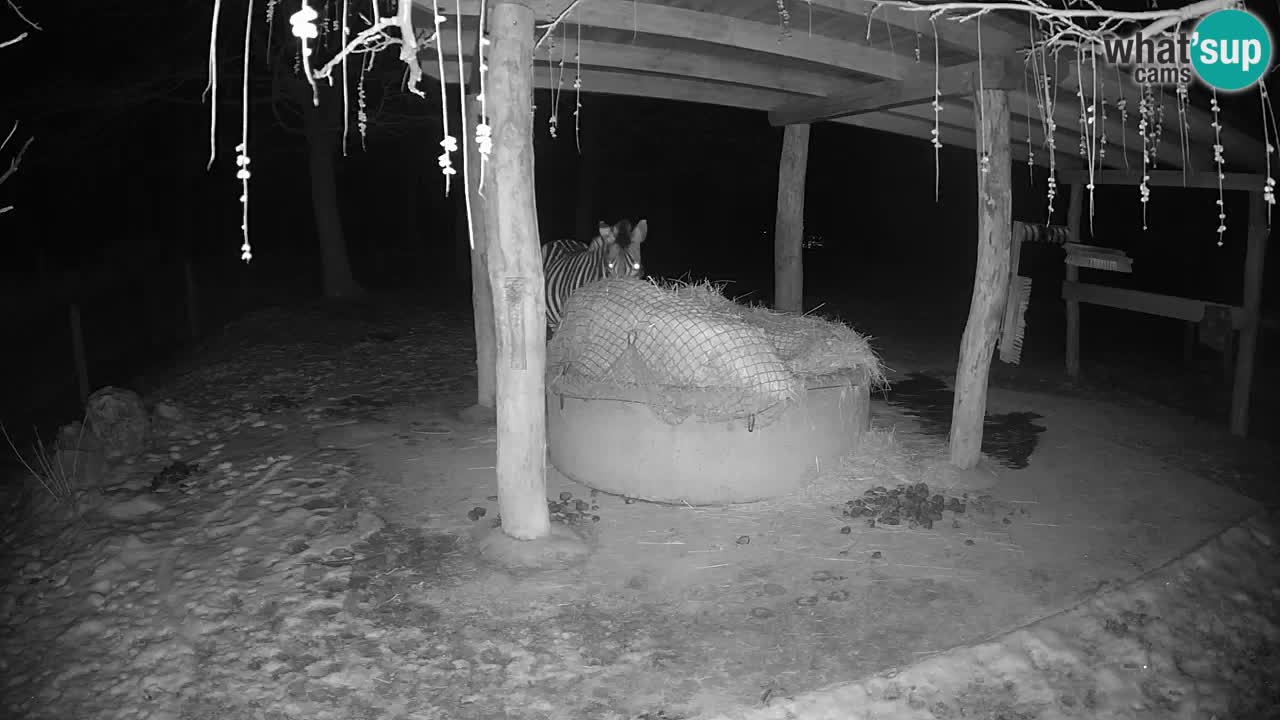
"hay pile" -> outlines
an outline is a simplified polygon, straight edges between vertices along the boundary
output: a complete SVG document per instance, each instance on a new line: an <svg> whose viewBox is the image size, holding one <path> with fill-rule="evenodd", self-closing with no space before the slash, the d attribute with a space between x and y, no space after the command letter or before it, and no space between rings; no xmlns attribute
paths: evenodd
<svg viewBox="0 0 1280 720"><path fill-rule="evenodd" d="M567 301L562 322L548 348L548 384L559 393L581 397L608 397L615 388L643 390L646 402L667 422L678 422L693 414L709 421L755 416L765 421L802 395L809 380L861 368L874 386L884 383L883 367L865 338L843 324L815 317L778 314L764 308L743 306L725 297L715 285L675 283L661 285L645 280L622 278L601 281L578 289Z"/></svg>

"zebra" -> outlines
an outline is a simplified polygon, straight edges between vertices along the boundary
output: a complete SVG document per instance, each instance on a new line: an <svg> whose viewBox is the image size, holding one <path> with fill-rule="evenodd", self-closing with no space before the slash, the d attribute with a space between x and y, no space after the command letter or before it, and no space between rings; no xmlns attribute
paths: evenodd
<svg viewBox="0 0 1280 720"><path fill-rule="evenodd" d="M633 227L629 220L623 219L612 226L600 221L598 234L589 245L574 240L562 239L543 245L542 250L546 293L546 315L548 334L552 333L560 324L565 304L571 293L583 286L606 278L621 277L642 277L641 246L647 233L647 220L642 219Z"/></svg>

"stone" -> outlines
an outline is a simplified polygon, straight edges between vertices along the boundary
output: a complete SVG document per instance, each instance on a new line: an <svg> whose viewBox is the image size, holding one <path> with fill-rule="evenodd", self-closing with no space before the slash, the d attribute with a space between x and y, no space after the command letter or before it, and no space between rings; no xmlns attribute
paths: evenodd
<svg viewBox="0 0 1280 720"><path fill-rule="evenodd" d="M94 392L89 398L86 405L86 418L92 432L101 442L108 459L130 458L138 454L146 447L150 432L150 418L139 395L131 390L106 386Z"/></svg>

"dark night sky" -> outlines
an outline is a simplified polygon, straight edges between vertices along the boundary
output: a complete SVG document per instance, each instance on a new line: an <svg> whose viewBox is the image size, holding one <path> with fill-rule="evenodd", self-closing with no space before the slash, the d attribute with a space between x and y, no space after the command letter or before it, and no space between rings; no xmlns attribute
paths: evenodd
<svg viewBox="0 0 1280 720"><path fill-rule="evenodd" d="M204 86L210 1L186 0L152 4L107 0L91 3L75 1L28 7L45 31L2 51L19 99L0 118L23 120L19 135L37 134L19 174L1 192L19 208L2 220L10 245L5 269L18 272L90 264L109 259L134 265L190 253L219 273L298 276L300 263L309 273L316 265L304 145L299 136L281 130L263 102L253 107L251 136L254 264L247 272L238 261L239 188L232 166L239 122L238 78L223 77L218 158L208 173L208 110L198 102ZM543 241L575 234L580 170L591 175L590 218L649 217L652 228L645 263L653 274L735 278L743 291L768 291L779 131L761 113L640 99L584 96L583 122L590 162L578 157L570 126L554 140L545 131L551 96L540 93L536 121L539 221ZM941 198L934 201L934 154L927 142L827 123L813 130L807 198L807 229L827 242L820 262L810 264L810 287L855 285L862 267L901 267L911 277L962 287L971 281L975 226L973 153L948 147L940 154ZM435 160L439 132L431 103L405 104L408 122L397 133L379 135L339 163L342 210L357 272L367 284L423 285L453 279L465 258L454 230L455 198L444 198ZM1245 203L1228 197L1228 246L1216 248L1214 193L1156 188L1149 211L1150 229L1143 234L1136 187L1098 192L1097 243L1123 247L1136 258L1141 277L1127 279L1147 289L1237 301ZM1044 176L1015 163L1015 218L1045 220ZM243 4L228 0L220 47L228 58L239 51ZM1256 94L1240 100L1247 126L1257 114ZM441 250L424 259L404 261L425 247ZM569 117L572 99L566 92L562 116ZM5 18L4 33L18 26Z"/></svg>

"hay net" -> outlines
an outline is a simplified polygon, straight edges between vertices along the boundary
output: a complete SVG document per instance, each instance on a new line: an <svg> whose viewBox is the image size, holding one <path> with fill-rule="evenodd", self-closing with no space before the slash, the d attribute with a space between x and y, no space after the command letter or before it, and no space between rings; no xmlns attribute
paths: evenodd
<svg viewBox="0 0 1280 720"><path fill-rule="evenodd" d="M641 279L619 278L600 281L575 290L566 303L562 322L548 346L547 385L561 395L589 398L618 397L618 389L627 389L627 398L638 397L666 422L677 423L691 416L714 422L754 416L755 421L767 423L803 394L808 380L856 369L866 370L868 382L879 385L885 381L881 364L865 337L840 323L816 317L779 314L763 308L745 306L728 299L712 284L657 283Z"/></svg>

